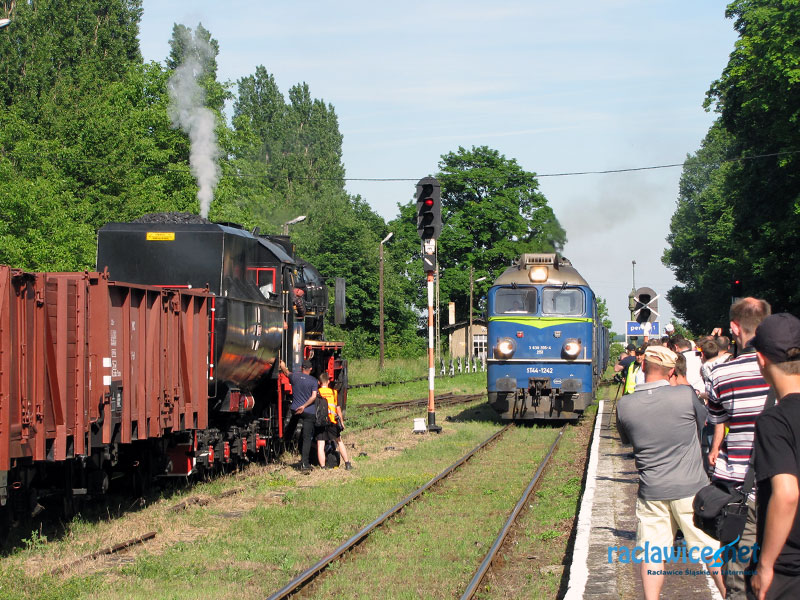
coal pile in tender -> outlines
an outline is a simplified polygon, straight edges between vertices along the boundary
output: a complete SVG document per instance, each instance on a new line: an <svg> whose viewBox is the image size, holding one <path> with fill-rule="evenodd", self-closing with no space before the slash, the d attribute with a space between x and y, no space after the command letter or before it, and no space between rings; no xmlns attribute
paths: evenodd
<svg viewBox="0 0 800 600"><path fill-rule="evenodd" d="M163 212L161 213L152 213L144 215L133 221L135 223L156 223L179 224L211 224L212 222L196 214L184 212Z"/></svg>

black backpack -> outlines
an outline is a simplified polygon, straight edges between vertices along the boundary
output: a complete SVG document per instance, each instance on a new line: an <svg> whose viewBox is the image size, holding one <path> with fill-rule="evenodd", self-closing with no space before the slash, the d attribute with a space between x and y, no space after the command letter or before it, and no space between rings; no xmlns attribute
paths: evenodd
<svg viewBox="0 0 800 600"><path fill-rule="evenodd" d="M319 428L324 428L329 423L328 414L328 402L318 391L315 401L315 426Z"/></svg>

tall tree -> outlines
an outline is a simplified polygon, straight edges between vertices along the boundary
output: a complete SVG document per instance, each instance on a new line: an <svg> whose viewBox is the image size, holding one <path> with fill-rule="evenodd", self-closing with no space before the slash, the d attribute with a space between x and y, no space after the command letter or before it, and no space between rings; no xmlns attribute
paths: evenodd
<svg viewBox="0 0 800 600"><path fill-rule="evenodd" d="M24 108L22 114L27 120L36 116L43 104L48 104L47 92L59 81L71 81L81 72L90 72L98 81L114 81L123 77L131 63L141 62L138 40L138 24L142 13L141 0L84 0L66 3L55 0L42 0L35 2L16 2L12 24L4 29L0 38L0 100L7 107L13 104Z"/></svg>
<svg viewBox="0 0 800 600"><path fill-rule="evenodd" d="M800 0L737 0L729 5L727 12L740 36L720 79L712 84L706 104L714 104L724 127L734 137L734 155L741 159L727 175L726 186L734 220L735 239L742 251L747 274L740 277L746 282L745 292L761 295L774 303L776 308L795 311L800 310L800 291L794 283L800 278L800 264L791 253L776 252L776 248L796 248L800 243L800 90ZM757 159L750 157L772 155Z"/></svg>
<svg viewBox="0 0 800 600"><path fill-rule="evenodd" d="M679 186L679 193L676 210L672 217L667 239L669 246L664 253L662 261L673 270L676 278L682 285L674 287L666 294L675 313L697 331L706 331L724 322L730 300L729 281L744 268L745 252L738 248L734 229L735 221L727 190L727 178L736 165L726 162L732 151L732 137L718 121L712 126L697 153L686 158Z"/></svg>
<svg viewBox="0 0 800 600"><path fill-rule="evenodd" d="M669 296L679 314L699 332L725 322L732 277L743 280L745 294L765 297L778 310L800 311L800 291L794 283L800 278L800 265L793 253L776 251L800 245L800 46L800 0L735 0L726 10L740 36L721 77L710 86L705 107L714 107L720 116L695 159L687 161L678 204L669 241L672 246L664 257L685 287L672 289ZM692 181L700 179L702 187L692 187ZM721 156L732 162L718 163Z"/></svg>
<svg viewBox="0 0 800 600"><path fill-rule="evenodd" d="M50 1L17 4L12 24L0 33L0 67L7 75L0 78L0 94L6 107L0 113L0 168L5 174L0 211L1 220L6 222L0 242L0 259L28 268L85 268L93 263L94 229L118 212L119 190L131 191L125 180L133 155L117 159L136 148L129 129L134 111L128 110L131 90L136 84L128 79L133 69L142 68L137 38L141 10L139 1L120 0L112 1L86 0L67 4ZM109 209L108 199L114 196L114 209Z"/></svg>
<svg viewBox="0 0 800 600"><path fill-rule="evenodd" d="M495 150L482 146L467 150L460 146L458 151L442 155L437 176L442 186L442 205L444 225L440 240L439 257L442 299L456 302L456 313L462 318L466 315L469 303L469 274L471 265L476 279L484 275L493 280L522 253L535 252L560 251L566 240L566 235L543 194L539 192L536 174L524 170L515 159L508 159Z"/></svg>

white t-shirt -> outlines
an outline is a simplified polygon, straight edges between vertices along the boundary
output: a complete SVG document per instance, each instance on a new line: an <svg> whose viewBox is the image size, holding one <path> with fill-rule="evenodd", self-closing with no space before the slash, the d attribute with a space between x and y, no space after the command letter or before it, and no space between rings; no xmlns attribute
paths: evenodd
<svg viewBox="0 0 800 600"><path fill-rule="evenodd" d="M705 393L705 382L704 382L701 374L702 360L695 350L686 350L681 353L686 359L686 366L687 372L686 377L689 383L695 390L698 394Z"/></svg>

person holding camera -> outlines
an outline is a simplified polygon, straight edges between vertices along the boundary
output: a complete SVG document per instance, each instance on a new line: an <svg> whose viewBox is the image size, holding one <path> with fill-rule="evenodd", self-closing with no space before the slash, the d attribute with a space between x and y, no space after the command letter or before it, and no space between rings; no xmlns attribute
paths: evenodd
<svg viewBox="0 0 800 600"><path fill-rule="evenodd" d="M742 350L737 358L712 367L707 387L708 399L708 422L714 426L713 438L708 456L709 464L714 467L713 478L732 487L741 488L748 470L755 433L755 420L763 411L769 388L759 368L755 349L751 343L758 327L771 313L771 306L764 300L747 296L730 307L730 328L738 346ZM739 562L738 558L743 553L737 552L726 553L727 560L723 568L726 586L730 594L727 598L740 599L745 598L745 575L750 559ZM748 501L748 513L746 525L736 548L752 547L756 540L756 494L751 492Z"/></svg>
<svg viewBox="0 0 800 600"><path fill-rule="evenodd" d="M702 362L699 354L695 349L692 342L682 336L677 336L674 340L676 352L683 355L686 360L686 376L689 383L695 390L699 394L704 392L705 384L702 379L700 371Z"/></svg>

